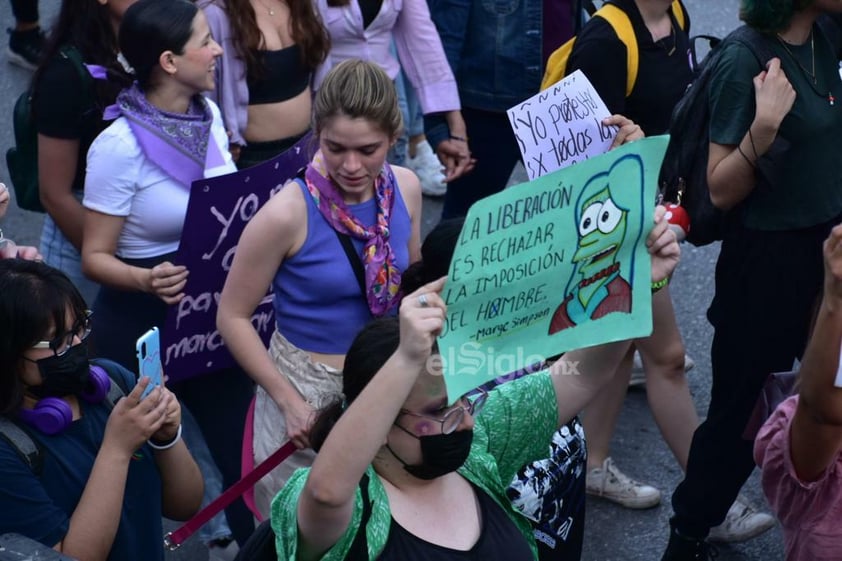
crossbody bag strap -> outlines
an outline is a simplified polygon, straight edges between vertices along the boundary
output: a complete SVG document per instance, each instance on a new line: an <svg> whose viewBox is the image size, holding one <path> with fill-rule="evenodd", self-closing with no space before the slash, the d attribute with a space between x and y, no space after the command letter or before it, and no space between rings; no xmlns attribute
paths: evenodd
<svg viewBox="0 0 842 561"><path fill-rule="evenodd" d="M366 295L365 276L365 272L361 257L354 246L349 235L334 230L340 242L348 260L352 268L362 294L364 298Z"/></svg>

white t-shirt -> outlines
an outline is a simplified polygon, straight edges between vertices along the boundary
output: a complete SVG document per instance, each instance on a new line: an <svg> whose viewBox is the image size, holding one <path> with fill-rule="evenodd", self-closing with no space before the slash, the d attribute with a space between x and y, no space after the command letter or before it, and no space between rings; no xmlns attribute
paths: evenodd
<svg viewBox="0 0 842 561"><path fill-rule="evenodd" d="M179 245L189 198L189 189L169 176L152 160L146 157L131 130L128 121L121 116L95 139L88 152L83 205L88 209L114 216L125 216L126 220L118 240L116 255L125 258L150 258L177 251ZM208 99L213 117L210 142L216 142L224 159L223 165L205 169L204 177L209 178L237 171L228 149L228 140L218 107Z"/></svg>

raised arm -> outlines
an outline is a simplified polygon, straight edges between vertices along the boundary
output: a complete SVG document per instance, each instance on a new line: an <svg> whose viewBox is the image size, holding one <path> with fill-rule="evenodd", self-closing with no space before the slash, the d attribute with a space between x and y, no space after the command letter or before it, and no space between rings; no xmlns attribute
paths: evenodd
<svg viewBox="0 0 842 561"><path fill-rule="evenodd" d="M386 440L392 425L431 353L435 338L442 328L445 315L445 304L438 294L446 280L442 278L426 285L403 299L400 311L400 343L398 349L388 360L341 416L326 439L314 462L298 502L299 560L315 560L336 543L347 529L352 517L355 494L362 476ZM428 307L419 306L418 301L419 294L426 294Z"/></svg>
<svg viewBox="0 0 842 561"><path fill-rule="evenodd" d="M266 294L274 276L285 260L301 247L307 232L307 209L301 191L296 184L290 183L266 203L247 225L240 239L233 263L222 292L217 313L217 327L232 355L253 380L263 388L281 409L286 419L288 435L300 449L310 446L307 438L312 410L285 376L280 375L251 321L253 313Z"/></svg>
<svg viewBox="0 0 842 561"><path fill-rule="evenodd" d="M715 142L710 142L707 176L711 199L714 205L723 210L729 210L749 196L755 187L757 160L767 152L776 138L780 124L794 103L796 94L781 68L780 59L774 58L769 62L768 69L761 72L753 79L756 107L754 118L745 134L737 144L719 144Z"/></svg>
<svg viewBox="0 0 842 561"><path fill-rule="evenodd" d="M837 388L834 384L839 363L842 340L842 224L834 228L824 245L825 274L824 293L814 330L800 369L800 399L791 425L790 442L793 465L800 479L810 481L817 479L834 460L842 447L842 388Z"/></svg>
<svg viewBox="0 0 842 561"><path fill-rule="evenodd" d="M558 410L559 426L564 425L584 408L596 394L612 377L621 360L626 353L631 341L625 340L568 352L551 367L552 380L555 388ZM671 275L678 263L680 250L674 234L668 227L668 221L664 218L665 208L659 205L655 211L654 226L647 238L646 244L652 257L651 278L653 282L663 280Z"/></svg>

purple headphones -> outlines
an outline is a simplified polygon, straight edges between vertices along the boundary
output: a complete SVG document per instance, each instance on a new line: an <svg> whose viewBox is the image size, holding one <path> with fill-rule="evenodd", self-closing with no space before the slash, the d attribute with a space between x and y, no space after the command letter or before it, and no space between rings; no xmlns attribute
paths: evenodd
<svg viewBox="0 0 842 561"><path fill-rule="evenodd" d="M26 423L47 435L53 435L62 432L68 428L72 422L72 411L70 405L62 399L54 397L47 397L39 400L33 409L20 409L17 416ZM89 403L99 403L105 399L111 386L111 379L103 368L99 366L91 365L88 386L79 396Z"/></svg>

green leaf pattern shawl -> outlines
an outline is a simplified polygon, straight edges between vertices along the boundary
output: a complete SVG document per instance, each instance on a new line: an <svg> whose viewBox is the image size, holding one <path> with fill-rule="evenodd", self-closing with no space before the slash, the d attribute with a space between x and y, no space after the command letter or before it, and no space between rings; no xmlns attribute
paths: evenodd
<svg viewBox="0 0 842 561"><path fill-rule="evenodd" d="M526 538L533 549L534 558L538 558L531 523L512 507L505 494L505 489L519 469L526 463L546 457L548 444L558 427L555 393L548 371L528 376L503 385L490 392L488 402L476 421L471 453L459 473L489 494L507 513ZM272 526L275 533L278 559L282 561L295 561L298 541L297 504L310 469L303 468L296 471L271 503ZM383 486L373 469L369 466L369 497L372 504L371 515L366 528L370 560L376 559L382 551L388 538L391 516L387 495ZM351 522L345 533L331 549L321 558L325 561L344 561L356 536L363 510L361 491L357 490Z"/></svg>

